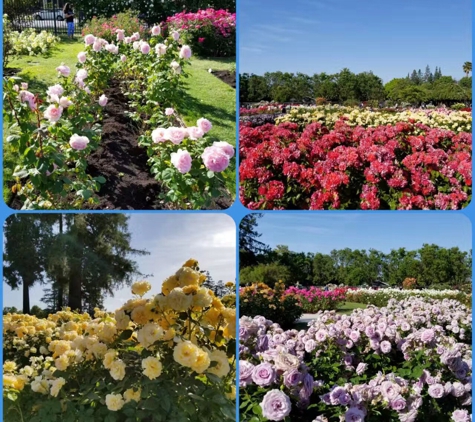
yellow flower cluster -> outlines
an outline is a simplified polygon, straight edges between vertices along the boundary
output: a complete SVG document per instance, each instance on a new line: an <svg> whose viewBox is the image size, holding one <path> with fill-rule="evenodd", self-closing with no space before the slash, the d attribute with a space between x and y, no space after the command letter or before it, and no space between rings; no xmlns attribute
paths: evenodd
<svg viewBox="0 0 475 422"><path fill-rule="evenodd" d="M161 293L149 299L143 297L151 288L150 283L142 281L133 284L131 290L135 296L114 313L108 313L96 308L93 319L90 315L74 313L69 309L50 315L45 320L28 315L6 314L3 324L5 360L3 368L4 389L20 392L29 384L33 392L58 397L62 388L69 388L64 378L55 376L56 371L70 371L74 373L105 370L111 384L126 379L130 386L138 384L137 373L151 380L157 379L170 369L162 364L166 356L172 356L175 363L189 371L191 377L201 374L213 374L221 378L230 377L234 374L234 357L226 356L226 343L236 337L236 309L225 305L236 301L234 295L229 295L224 302L201 284L207 279L198 269L197 260L189 260L177 272L162 283ZM105 397L105 404L110 411L119 411L129 400L140 401L141 390L130 388L120 395L116 390ZM29 358L31 364L20 368L15 358L20 353ZM229 378L229 387L226 394L232 394L230 387L233 381Z"/></svg>
<svg viewBox="0 0 475 422"><path fill-rule="evenodd" d="M457 133L464 132L471 132L472 128L472 116L470 112L462 111L415 110L407 110L400 112L373 111L366 109L362 109L350 107L324 106L318 106L314 107L302 107L291 109L289 113L277 119L276 124L284 122L292 122L306 125L313 122L319 122L332 129L337 121L344 118L349 126L377 127L387 125L394 125L399 122L406 122L415 121L429 127L450 130Z"/></svg>

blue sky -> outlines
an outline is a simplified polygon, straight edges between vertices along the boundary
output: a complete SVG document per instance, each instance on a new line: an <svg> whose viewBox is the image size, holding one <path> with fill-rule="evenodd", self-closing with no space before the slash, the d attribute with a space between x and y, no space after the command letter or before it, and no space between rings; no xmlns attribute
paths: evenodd
<svg viewBox="0 0 475 422"><path fill-rule="evenodd" d="M310 74L325 72L336 73L346 67L356 73L371 70L386 82L395 77L404 77L415 68L424 71L427 64L433 72L436 66L441 67L443 74L459 78L463 77L462 66L465 61L471 61L472 54L471 37L472 0L415 0L405 1L365 0L255 0L239 0L239 40L240 46L239 71L260 74L269 71L298 72Z"/></svg>
<svg viewBox="0 0 475 422"><path fill-rule="evenodd" d="M458 247L462 250L467 251L471 250L471 224L468 218L461 214L450 212L420 212L360 213L346 212L342 213L333 211L325 213L269 213L258 219L258 232L263 234L260 240L273 248L279 245L288 245L290 250L297 252L328 253L334 249L375 249L385 253L400 247L404 247L409 250L418 249L425 243L438 245L442 247Z"/></svg>
<svg viewBox="0 0 475 422"><path fill-rule="evenodd" d="M198 259L201 269L209 271L214 280L235 281L236 277L236 231L235 224L231 217L224 214L132 214L129 223L129 230L132 234L131 239L131 247L148 250L151 254L147 256L133 258L138 262L140 271L144 274L154 274L146 279L152 284L152 292L156 294L160 292L161 283L164 279L177 271L184 262L190 258ZM118 308L126 301L131 298L130 288L126 287L115 292L114 297L108 297L104 303L107 310L112 311ZM22 289L12 291L9 286L4 283L3 288L3 306L13 306L22 309ZM43 295L43 286L34 286L30 291L30 305L45 306L40 300Z"/></svg>

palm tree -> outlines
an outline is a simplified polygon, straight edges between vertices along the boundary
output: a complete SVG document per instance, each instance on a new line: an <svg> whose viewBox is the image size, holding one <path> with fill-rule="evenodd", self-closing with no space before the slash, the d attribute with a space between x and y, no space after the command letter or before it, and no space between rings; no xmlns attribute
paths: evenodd
<svg viewBox="0 0 475 422"><path fill-rule="evenodd" d="M472 73L472 63L467 61L463 65L463 71L466 75L467 78L469 74L471 71Z"/></svg>

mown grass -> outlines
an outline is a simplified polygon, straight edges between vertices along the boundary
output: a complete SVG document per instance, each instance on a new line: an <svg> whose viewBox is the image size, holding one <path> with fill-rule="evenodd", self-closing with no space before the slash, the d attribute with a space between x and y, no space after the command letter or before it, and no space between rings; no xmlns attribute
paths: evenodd
<svg viewBox="0 0 475 422"><path fill-rule="evenodd" d="M212 121L213 127L209 135L235 145L236 141L235 131L236 91L208 72L210 68L214 70L226 70L234 68L235 64L234 59L204 59L192 58L192 65L188 67L189 77L186 81L187 94L178 108L178 111L187 125L195 125L198 118L205 117ZM24 56L11 60L7 68L7 74L14 74L29 84L29 90L35 93L44 93L50 85L58 83L56 67L63 63L73 69L77 61L77 54L85 48L82 41L75 40L71 41L66 39L56 46L54 50L46 56ZM5 142L8 135L8 129L4 122L3 127L4 162L3 175L4 179L3 196L6 203L10 202L12 194L7 182L12 180L12 176L17 160L15 151ZM235 193L235 169L227 178L226 187L234 197Z"/></svg>
<svg viewBox="0 0 475 422"><path fill-rule="evenodd" d="M350 302L345 302L340 304L336 310L338 314L343 314L347 315L351 314L352 311L356 309L362 309L367 308L365 304ZM294 324L294 328L298 330L302 330L302 329L306 330L308 326L308 322L299 322L301 323L296 323Z"/></svg>

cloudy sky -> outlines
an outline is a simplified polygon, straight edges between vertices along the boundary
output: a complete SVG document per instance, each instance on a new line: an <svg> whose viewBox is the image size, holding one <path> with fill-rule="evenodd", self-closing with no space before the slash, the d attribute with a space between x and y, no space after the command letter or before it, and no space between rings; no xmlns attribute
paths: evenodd
<svg viewBox="0 0 475 422"><path fill-rule="evenodd" d="M209 271L214 280L235 281L236 277L236 233L235 224L231 217L223 214L198 213L155 214L130 214L129 229L131 233L131 247L138 249L144 249L149 251L151 255L135 257L140 271L144 274L154 274L146 279L152 284L152 292L159 293L162 281L179 269L180 265L190 258L198 259L201 269ZM107 310L112 311L118 308L126 301L131 298L130 288L124 288L115 292L114 297L107 297L104 303ZM3 305L22 308L22 290L12 291L4 282L3 295ZM30 305L45 306L40 300L43 295L43 286L34 286L30 291Z"/></svg>

